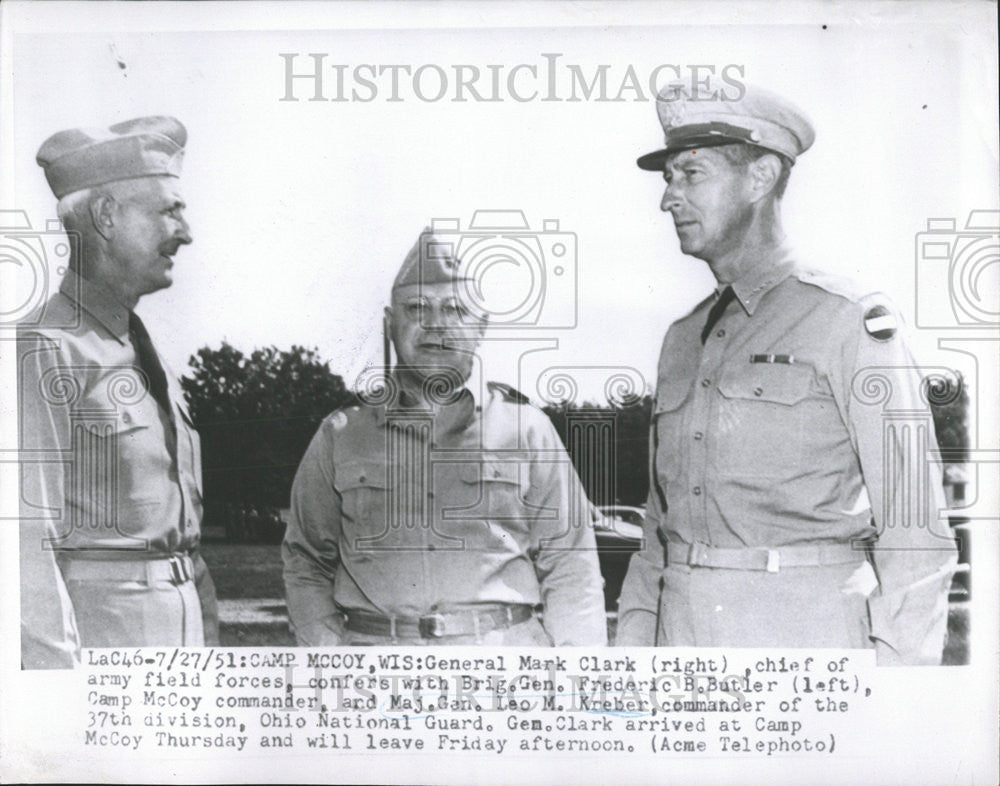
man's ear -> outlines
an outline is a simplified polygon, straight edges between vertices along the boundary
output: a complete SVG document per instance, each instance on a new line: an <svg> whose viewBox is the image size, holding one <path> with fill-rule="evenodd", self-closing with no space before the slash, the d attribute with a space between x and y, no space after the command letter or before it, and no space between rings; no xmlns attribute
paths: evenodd
<svg viewBox="0 0 1000 786"><path fill-rule="evenodd" d="M774 189L781 175L782 165L777 155L771 154L766 154L749 164L752 189L756 201L770 194Z"/></svg>
<svg viewBox="0 0 1000 786"><path fill-rule="evenodd" d="M92 223L96 231L106 240L110 239L113 232L114 224L114 209L116 204L114 198L108 194L102 193L95 197L90 203L90 215Z"/></svg>

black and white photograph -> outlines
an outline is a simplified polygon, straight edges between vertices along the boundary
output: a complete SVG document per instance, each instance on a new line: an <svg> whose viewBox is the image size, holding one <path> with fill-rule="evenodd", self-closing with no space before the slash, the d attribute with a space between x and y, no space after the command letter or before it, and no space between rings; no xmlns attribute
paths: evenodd
<svg viewBox="0 0 1000 786"><path fill-rule="evenodd" d="M997 779L1000 537L1000 174L996 3L928 1L844 2L31 3L0 5L0 534L0 774L18 782L392 782L977 783Z"/></svg>

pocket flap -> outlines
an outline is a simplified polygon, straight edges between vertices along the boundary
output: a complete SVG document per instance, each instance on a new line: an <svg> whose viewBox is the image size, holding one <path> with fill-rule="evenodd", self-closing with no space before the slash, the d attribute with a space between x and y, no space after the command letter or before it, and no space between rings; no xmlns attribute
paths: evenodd
<svg viewBox="0 0 1000 786"><path fill-rule="evenodd" d="M662 381L658 384L654 406L654 415L676 410L684 403L692 387L693 379L689 378L677 378L667 381Z"/></svg>
<svg viewBox="0 0 1000 786"><path fill-rule="evenodd" d="M337 466L335 484L340 490L347 490L355 488L386 488L386 472L384 463L375 461L360 461L345 463Z"/></svg>
<svg viewBox="0 0 1000 786"><path fill-rule="evenodd" d="M520 481L519 473L520 465L516 462L504 462L485 460L479 463L468 463L463 465L459 475L465 483L476 484L482 481L487 482L498 482L519 485Z"/></svg>
<svg viewBox="0 0 1000 786"><path fill-rule="evenodd" d="M750 364L740 369L739 374L731 374L723 378L717 387L725 398L764 401L788 405L795 404L808 396L812 378L812 368L802 365L768 364Z"/></svg>
<svg viewBox="0 0 1000 786"><path fill-rule="evenodd" d="M138 405L134 406L119 406L116 413L104 412L84 412L77 420L89 433L101 437L124 436L141 429L148 428L154 424L155 413L148 407Z"/></svg>

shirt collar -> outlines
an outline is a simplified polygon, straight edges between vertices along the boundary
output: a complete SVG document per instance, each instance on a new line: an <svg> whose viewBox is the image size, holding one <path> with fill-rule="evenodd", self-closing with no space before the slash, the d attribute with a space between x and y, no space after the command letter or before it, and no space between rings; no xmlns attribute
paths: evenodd
<svg viewBox="0 0 1000 786"><path fill-rule="evenodd" d="M129 310L119 302L106 287L82 276L72 269L67 269L60 286L60 293L80 305L96 319L122 344L126 343L129 325Z"/></svg>
<svg viewBox="0 0 1000 786"><path fill-rule="evenodd" d="M480 384L477 384L470 379L466 383L459 394L461 396L469 396L473 403L473 411L477 412L481 411L483 396L483 392ZM391 408L393 412L407 412L406 406L396 406L390 407L389 404L381 404L375 408L375 417L377 425L381 426L384 425L387 419L387 413ZM392 374L393 384L397 390L401 390L401 387L396 380L396 373L394 369ZM392 398L398 400L399 394Z"/></svg>
<svg viewBox="0 0 1000 786"><path fill-rule="evenodd" d="M752 315L763 296L786 278L792 271L794 264L791 249L784 248L769 261L754 265L747 272L731 285L736 296L748 315Z"/></svg>

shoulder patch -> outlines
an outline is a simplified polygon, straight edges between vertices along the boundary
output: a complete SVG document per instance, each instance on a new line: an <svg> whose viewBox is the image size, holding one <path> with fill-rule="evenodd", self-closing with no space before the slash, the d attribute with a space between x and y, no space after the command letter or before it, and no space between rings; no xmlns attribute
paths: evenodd
<svg viewBox="0 0 1000 786"><path fill-rule="evenodd" d="M341 430L348 424L348 418L346 413L342 410L337 410L327 417L327 422L329 422L335 431Z"/></svg>
<svg viewBox="0 0 1000 786"><path fill-rule="evenodd" d="M898 330L898 324L895 316L888 307L882 304L878 304L868 307L864 315L864 325L867 333L877 341L888 341L894 337Z"/></svg>
<svg viewBox="0 0 1000 786"><path fill-rule="evenodd" d="M488 381L487 388L491 391L499 392L507 401L520 404L530 404L530 399L522 393L511 386L498 382Z"/></svg>

